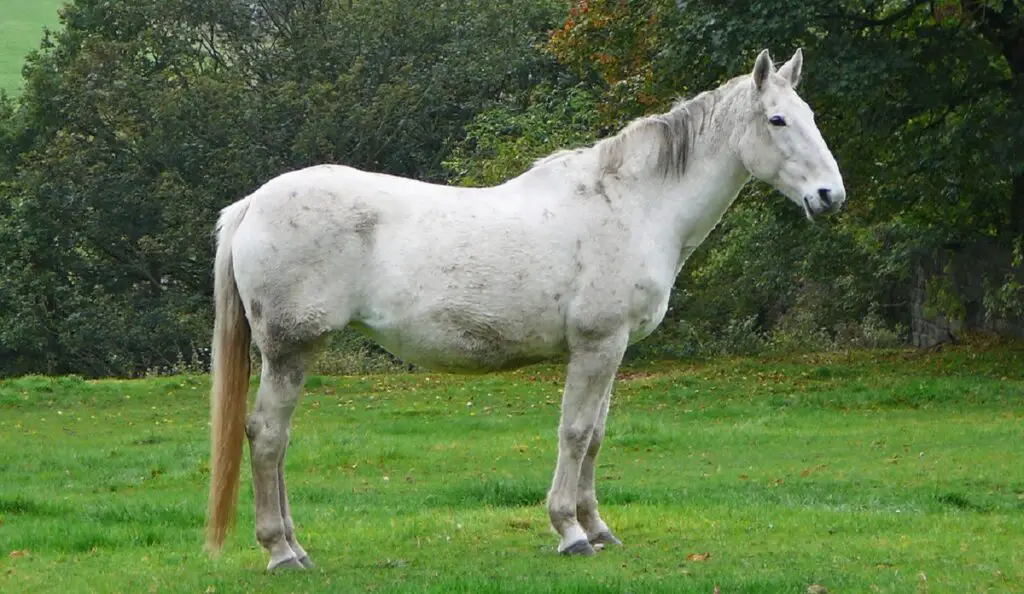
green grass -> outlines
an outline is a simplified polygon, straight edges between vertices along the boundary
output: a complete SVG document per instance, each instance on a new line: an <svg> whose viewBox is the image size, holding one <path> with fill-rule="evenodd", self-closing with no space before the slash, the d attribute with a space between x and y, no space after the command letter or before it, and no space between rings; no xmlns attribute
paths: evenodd
<svg viewBox="0 0 1024 594"><path fill-rule="evenodd" d="M64 4L64 0L0 0L0 87L10 95L20 94L23 84L21 77L21 71L25 57L31 51L38 48L43 35L44 27L54 28L58 26L58 8Z"/></svg>
<svg viewBox="0 0 1024 594"><path fill-rule="evenodd" d="M201 550L207 474L207 377L88 382L73 378L25 378L0 384L0 591L223 592L243 591L618 592L804 592L814 583L836 592L1024 592L1024 351L1004 348L979 352L961 349L929 354L890 352L648 365L628 369L618 384L598 477L603 516L627 545L589 558L560 558L542 504L554 464L561 370L547 366L478 379L428 374L311 379L296 418L288 464L290 493L301 538L320 568L311 572L264 576L265 554L254 544L251 489L243 488L240 518L221 558L209 561Z"/></svg>

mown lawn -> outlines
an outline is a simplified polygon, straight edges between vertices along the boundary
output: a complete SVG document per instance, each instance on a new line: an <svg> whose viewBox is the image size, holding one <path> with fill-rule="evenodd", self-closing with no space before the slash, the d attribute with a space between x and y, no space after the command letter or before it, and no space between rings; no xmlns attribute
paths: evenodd
<svg viewBox="0 0 1024 594"><path fill-rule="evenodd" d="M301 537L319 569L265 576L265 556L254 543L251 490L243 489L240 519L221 559L209 560L201 550L207 474L207 378L179 376L130 381L28 378L0 383L0 591L109 592L353 591L528 592L806 592L814 583L834 592L1021 592L1024 580L1024 350L1002 349L842 354L649 365L627 369L618 384L598 478L603 515L626 545L591 558L559 558L542 503L553 467L561 369L547 366L484 378L423 374L312 379L295 423L288 465L290 492Z"/></svg>

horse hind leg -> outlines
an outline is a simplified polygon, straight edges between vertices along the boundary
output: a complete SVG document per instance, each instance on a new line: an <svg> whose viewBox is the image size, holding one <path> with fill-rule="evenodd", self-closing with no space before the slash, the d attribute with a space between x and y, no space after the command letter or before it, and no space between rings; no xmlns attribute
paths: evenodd
<svg viewBox="0 0 1024 594"><path fill-rule="evenodd" d="M602 401L598 418L587 450L581 465L579 484L577 494L577 503L576 512L578 521L585 532L588 540L592 546L615 545L622 545L621 541L615 537L598 513L595 482L596 461L605 432L605 427L610 403L611 391L611 382L608 387Z"/></svg>
<svg viewBox="0 0 1024 594"><path fill-rule="evenodd" d="M286 485L284 477L284 461L287 451L288 444L286 442L285 451L285 456L282 456L278 468L278 477L279 499L285 531L285 538L292 550L296 555L299 563L306 569L313 569L315 565L310 558L304 549L298 542L296 537L294 524L291 514L290 507L288 501Z"/></svg>
<svg viewBox="0 0 1024 594"><path fill-rule="evenodd" d="M286 567L302 568L301 556L306 554L301 548L297 551L291 547L295 542L294 529L287 507L282 468L292 416L305 379L305 372L310 356L308 352L297 352L284 356L268 356L264 353L261 380L254 407L246 421L246 433L250 446L255 502L256 539L270 554L268 571ZM289 543L288 532L292 535Z"/></svg>

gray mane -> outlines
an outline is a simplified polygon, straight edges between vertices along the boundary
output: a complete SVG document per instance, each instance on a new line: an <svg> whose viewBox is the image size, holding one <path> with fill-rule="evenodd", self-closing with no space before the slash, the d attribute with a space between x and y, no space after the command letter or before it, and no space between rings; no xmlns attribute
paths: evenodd
<svg viewBox="0 0 1024 594"><path fill-rule="evenodd" d="M533 162L530 169L534 169L560 160L564 158L578 154L584 151L586 149L562 149L556 151L548 156L542 157Z"/></svg>
<svg viewBox="0 0 1024 594"><path fill-rule="evenodd" d="M680 99L668 112L639 118L628 125L618 134L602 141L596 147L600 152L599 162L601 170L606 172L617 171L622 165L628 155L644 146L652 147L656 154L655 171L661 177L682 176L686 170L696 137L705 129L707 121L714 112L720 98L718 90L703 92L693 99Z"/></svg>
<svg viewBox="0 0 1024 594"><path fill-rule="evenodd" d="M598 151L599 168L601 172L614 172L620 169L629 155L637 151L653 149L656 153L655 172L662 177L681 176L685 173L696 139L705 129L719 105L742 77L736 77L716 89L704 92L691 99L679 99L668 112L639 118L631 122L617 134L597 142L592 148ZM577 155L589 149L571 149L557 151L534 162L532 169Z"/></svg>

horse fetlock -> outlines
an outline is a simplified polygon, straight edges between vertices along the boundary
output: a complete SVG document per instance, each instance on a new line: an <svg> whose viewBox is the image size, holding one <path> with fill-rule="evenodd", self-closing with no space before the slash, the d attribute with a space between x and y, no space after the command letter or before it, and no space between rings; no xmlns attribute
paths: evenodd
<svg viewBox="0 0 1024 594"><path fill-rule="evenodd" d="M555 503L554 497L550 497L548 505L548 513L552 524L560 525L576 521L576 514L575 507L563 504Z"/></svg>
<svg viewBox="0 0 1024 594"><path fill-rule="evenodd" d="M290 519L286 518L285 521L285 540L296 554L300 558L307 556L307 554L303 547L298 543L294 528Z"/></svg>
<svg viewBox="0 0 1024 594"><path fill-rule="evenodd" d="M291 548L282 536L279 536L275 539L266 539L266 534L261 538L258 531L258 539L260 543L270 554L270 559L267 566L267 571L272 572L278 569L288 568L303 569L304 567L300 560L300 556Z"/></svg>
<svg viewBox="0 0 1024 594"><path fill-rule="evenodd" d="M616 546L621 546L622 543L610 530L606 529L593 535L588 535L589 542L596 547L599 546L611 545Z"/></svg>
<svg viewBox="0 0 1024 594"><path fill-rule="evenodd" d="M585 511L578 511L577 516L579 522L586 533L589 540L593 541L595 536L601 533L609 530L607 526L600 517L595 507Z"/></svg>
<svg viewBox="0 0 1024 594"><path fill-rule="evenodd" d="M579 525L577 519L575 505L568 502L558 501L557 497L549 496L548 511L549 519L552 526L556 532L563 536L574 527L579 529Z"/></svg>
<svg viewBox="0 0 1024 594"><path fill-rule="evenodd" d="M288 545L283 524L279 522L258 523L256 530L256 540L266 549L271 550L283 543L291 551L290 545Z"/></svg>
<svg viewBox="0 0 1024 594"><path fill-rule="evenodd" d="M300 560L304 558L308 560L309 558L308 553L293 539L295 538L287 539L289 546Z"/></svg>

